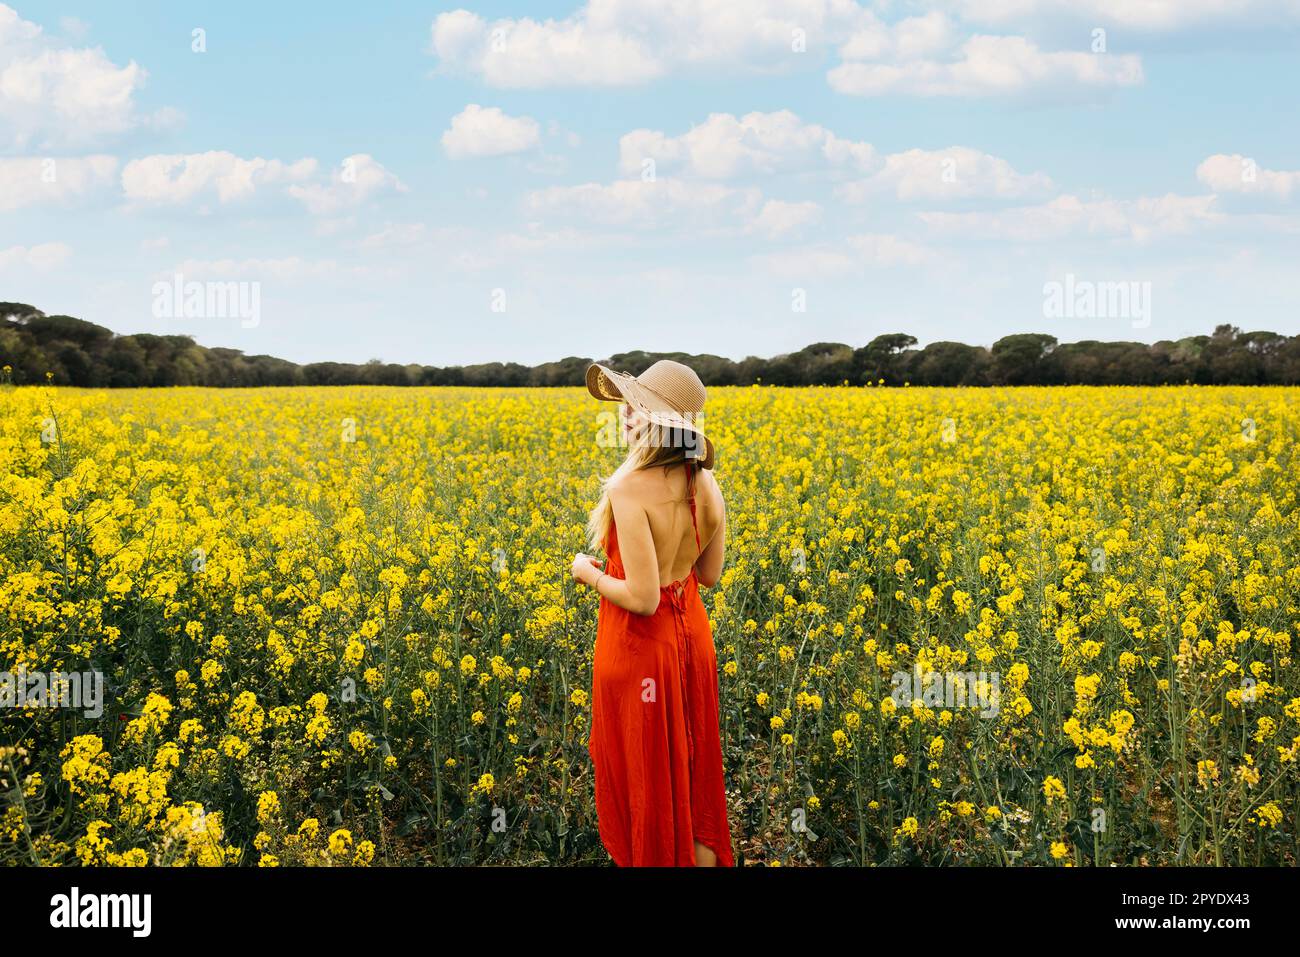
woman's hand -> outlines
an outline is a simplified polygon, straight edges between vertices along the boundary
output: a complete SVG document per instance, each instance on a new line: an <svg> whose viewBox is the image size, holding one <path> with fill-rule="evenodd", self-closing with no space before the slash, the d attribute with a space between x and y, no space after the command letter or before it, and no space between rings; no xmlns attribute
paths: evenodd
<svg viewBox="0 0 1300 957"><path fill-rule="evenodd" d="M600 566L600 561L594 557L583 553L579 553L574 556L571 568L571 573L574 580L584 584L593 585L603 571Z"/></svg>

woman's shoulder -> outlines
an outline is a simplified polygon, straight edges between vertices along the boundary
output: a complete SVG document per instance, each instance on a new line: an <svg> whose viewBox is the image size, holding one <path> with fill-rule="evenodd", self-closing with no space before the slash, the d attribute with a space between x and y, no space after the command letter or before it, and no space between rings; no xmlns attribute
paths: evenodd
<svg viewBox="0 0 1300 957"><path fill-rule="evenodd" d="M651 468L633 471L621 476L607 487L611 497L643 504L651 504L663 501L675 501L681 498L683 483L686 477L683 469L679 467L670 470L670 474L661 469ZM695 496L721 501L722 497L721 490L716 478L709 469L700 469L695 476Z"/></svg>
<svg viewBox="0 0 1300 957"><path fill-rule="evenodd" d="M723 503L723 496L719 482L711 469L701 469L698 474L697 495L702 495L714 501L721 507Z"/></svg>
<svg viewBox="0 0 1300 957"><path fill-rule="evenodd" d="M651 478L644 469L624 474L608 485L607 490L612 499L617 498L626 501L640 501L645 498L650 491L651 487L647 479Z"/></svg>

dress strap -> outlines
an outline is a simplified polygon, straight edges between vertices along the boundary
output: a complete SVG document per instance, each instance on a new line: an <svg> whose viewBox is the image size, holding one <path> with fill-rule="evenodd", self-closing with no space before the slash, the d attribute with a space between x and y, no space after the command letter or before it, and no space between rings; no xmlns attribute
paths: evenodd
<svg viewBox="0 0 1300 957"><path fill-rule="evenodd" d="M699 536L696 514L696 507L694 491L694 479L698 466L692 462L687 462L687 477L688 499L695 539L697 546L697 556L702 553Z"/></svg>

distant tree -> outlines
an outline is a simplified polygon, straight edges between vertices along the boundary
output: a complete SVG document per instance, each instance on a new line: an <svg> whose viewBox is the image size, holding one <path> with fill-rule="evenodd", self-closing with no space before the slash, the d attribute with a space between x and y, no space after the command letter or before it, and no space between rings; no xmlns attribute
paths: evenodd
<svg viewBox="0 0 1300 957"><path fill-rule="evenodd" d="M764 376L767 366L767 361L756 356L749 356L737 364L736 380L734 384L743 385L751 385L765 381Z"/></svg>
<svg viewBox="0 0 1300 957"><path fill-rule="evenodd" d="M794 353L778 356L769 361L763 378L766 383L774 385L829 385L842 383L852 375L853 349L845 344L824 342L810 345Z"/></svg>
<svg viewBox="0 0 1300 957"><path fill-rule="evenodd" d="M853 373L853 348L843 343L822 342L808 346L793 354L801 382L814 385L838 385L850 380Z"/></svg>
<svg viewBox="0 0 1300 957"><path fill-rule="evenodd" d="M1026 333L1006 336L994 343L991 349L992 369L995 384L1018 385L1050 384L1056 381L1058 374L1051 356L1058 341L1053 335Z"/></svg>
<svg viewBox="0 0 1300 957"><path fill-rule="evenodd" d="M65 341L72 342L92 350L98 348L112 340L114 334L109 329L74 317L63 315L48 316L40 313L26 315L18 321L26 332L42 344L55 341Z"/></svg>
<svg viewBox="0 0 1300 957"><path fill-rule="evenodd" d="M915 385L952 386L975 386L988 384L989 368L988 354L985 349L956 342L934 342L918 352L910 353L905 380Z"/></svg>
<svg viewBox="0 0 1300 957"><path fill-rule="evenodd" d="M18 321L30 316L40 316L45 315L42 311L32 306L22 303L0 302L0 320Z"/></svg>
<svg viewBox="0 0 1300 957"><path fill-rule="evenodd" d="M904 333L890 333L877 336L866 345L854 351L851 378L856 384L871 384L883 381L888 385L900 385L904 379L902 372L906 362L904 352L917 345L917 338Z"/></svg>
<svg viewBox="0 0 1300 957"><path fill-rule="evenodd" d="M668 354L653 354L638 350L630 352L613 355L603 363L617 371L624 371L637 376L660 358L674 358Z"/></svg>
<svg viewBox="0 0 1300 957"><path fill-rule="evenodd" d="M529 375L529 384L536 386L574 386L583 384L585 380L585 371L592 361L586 358L568 357L557 362L544 363L533 368Z"/></svg>
<svg viewBox="0 0 1300 957"><path fill-rule="evenodd" d="M304 380L302 369L292 362L267 355L240 356L241 377L250 385L263 386L286 386L302 384Z"/></svg>
<svg viewBox="0 0 1300 957"><path fill-rule="evenodd" d="M404 386L413 384L406 366L384 362L377 359L371 359L360 368L359 375L360 383L370 385Z"/></svg>
<svg viewBox="0 0 1300 957"><path fill-rule="evenodd" d="M1235 326L1224 324L1216 328L1205 344L1201 354L1201 373L1197 380L1215 384L1261 384L1276 380L1269 373L1277 374L1277 356L1285 354L1287 339L1272 332L1243 332Z"/></svg>
<svg viewBox="0 0 1300 957"><path fill-rule="evenodd" d="M309 363L303 367L303 380L306 385L334 385L353 384L360 381L357 365L334 362Z"/></svg>
<svg viewBox="0 0 1300 957"><path fill-rule="evenodd" d="M134 336L117 337L109 346L106 352L106 365L108 369L108 386L116 388L131 388L147 385L149 376L147 354Z"/></svg>
<svg viewBox="0 0 1300 957"><path fill-rule="evenodd" d="M1300 336L1286 338L1270 349L1266 363L1266 376L1269 383L1292 385L1300 384Z"/></svg>
<svg viewBox="0 0 1300 957"><path fill-rule="evenodd" d="M706 385L832 385L844 382L955 386L1036 384L1153 385L1170 383L1300 385L1300 336L1289 337L1266 331L1247 332L1223 323L1210 334L1154 343L1085 341L1061 344L1051 335L1026 333L1002 337L989 349L956 342L934 342L918 350L916 338L906 333L883 333L857 349L843 343L821 342L769 359L749 356L738 362L712 354L624 352L602 360L605 365L637 375L659 359L673 359L692 366ZM535 366L497 362L445 367L370 361L363 364L330 362L298 364L266 355L246 355L237 349L200 347L190 336L148 334L116 335L110 330L70 315L48 315L30 304L0 301L0 365L9 365L16 384L41 383L49 372L58 384L97 387L356 385L495 386L580 386L591 359L573 356Z"/></svg>
<svg viewBox="0 0 1300 957"><path fill-rule="evenodd" d="M1152 349L1166 356L1170 373L1170 383L1202 383L1206 381L1202 364L1202 356L1210 339L1210 336L1201 335L1184 338L1173 342L1157 342Z"/></svg>
<svg viewBox="0 0 1300 957"><path fill-rule="evenodd" d="M1150 349L1142 343L1122 342L1101 342L1089 340L1059 345L1054 351L1053 356L1057 382L1064 384L1101 385L1125 384L1144 385L1157 384L1163 380L1161 368Z"/></svg>

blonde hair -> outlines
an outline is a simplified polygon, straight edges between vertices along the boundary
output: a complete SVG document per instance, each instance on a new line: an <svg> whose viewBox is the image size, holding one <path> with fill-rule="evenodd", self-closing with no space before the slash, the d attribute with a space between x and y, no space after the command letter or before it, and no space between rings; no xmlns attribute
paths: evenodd
<svg viewBox="0 0 1300 957"><path fill-rule="evenodd" d="M666 469L690 461L685 444L675 440L675 430L667 430L667 438L663 427L650 423L647 428L634 432L629 441L628 453L616 470L602 481L600 498L589 515L586 530L591 550L604 550L606 537L612 523L613 515L609 492L621 479L633 472L658 467ZM693 470L688 472L688 498L693 492L695 475Z"/></svg>

